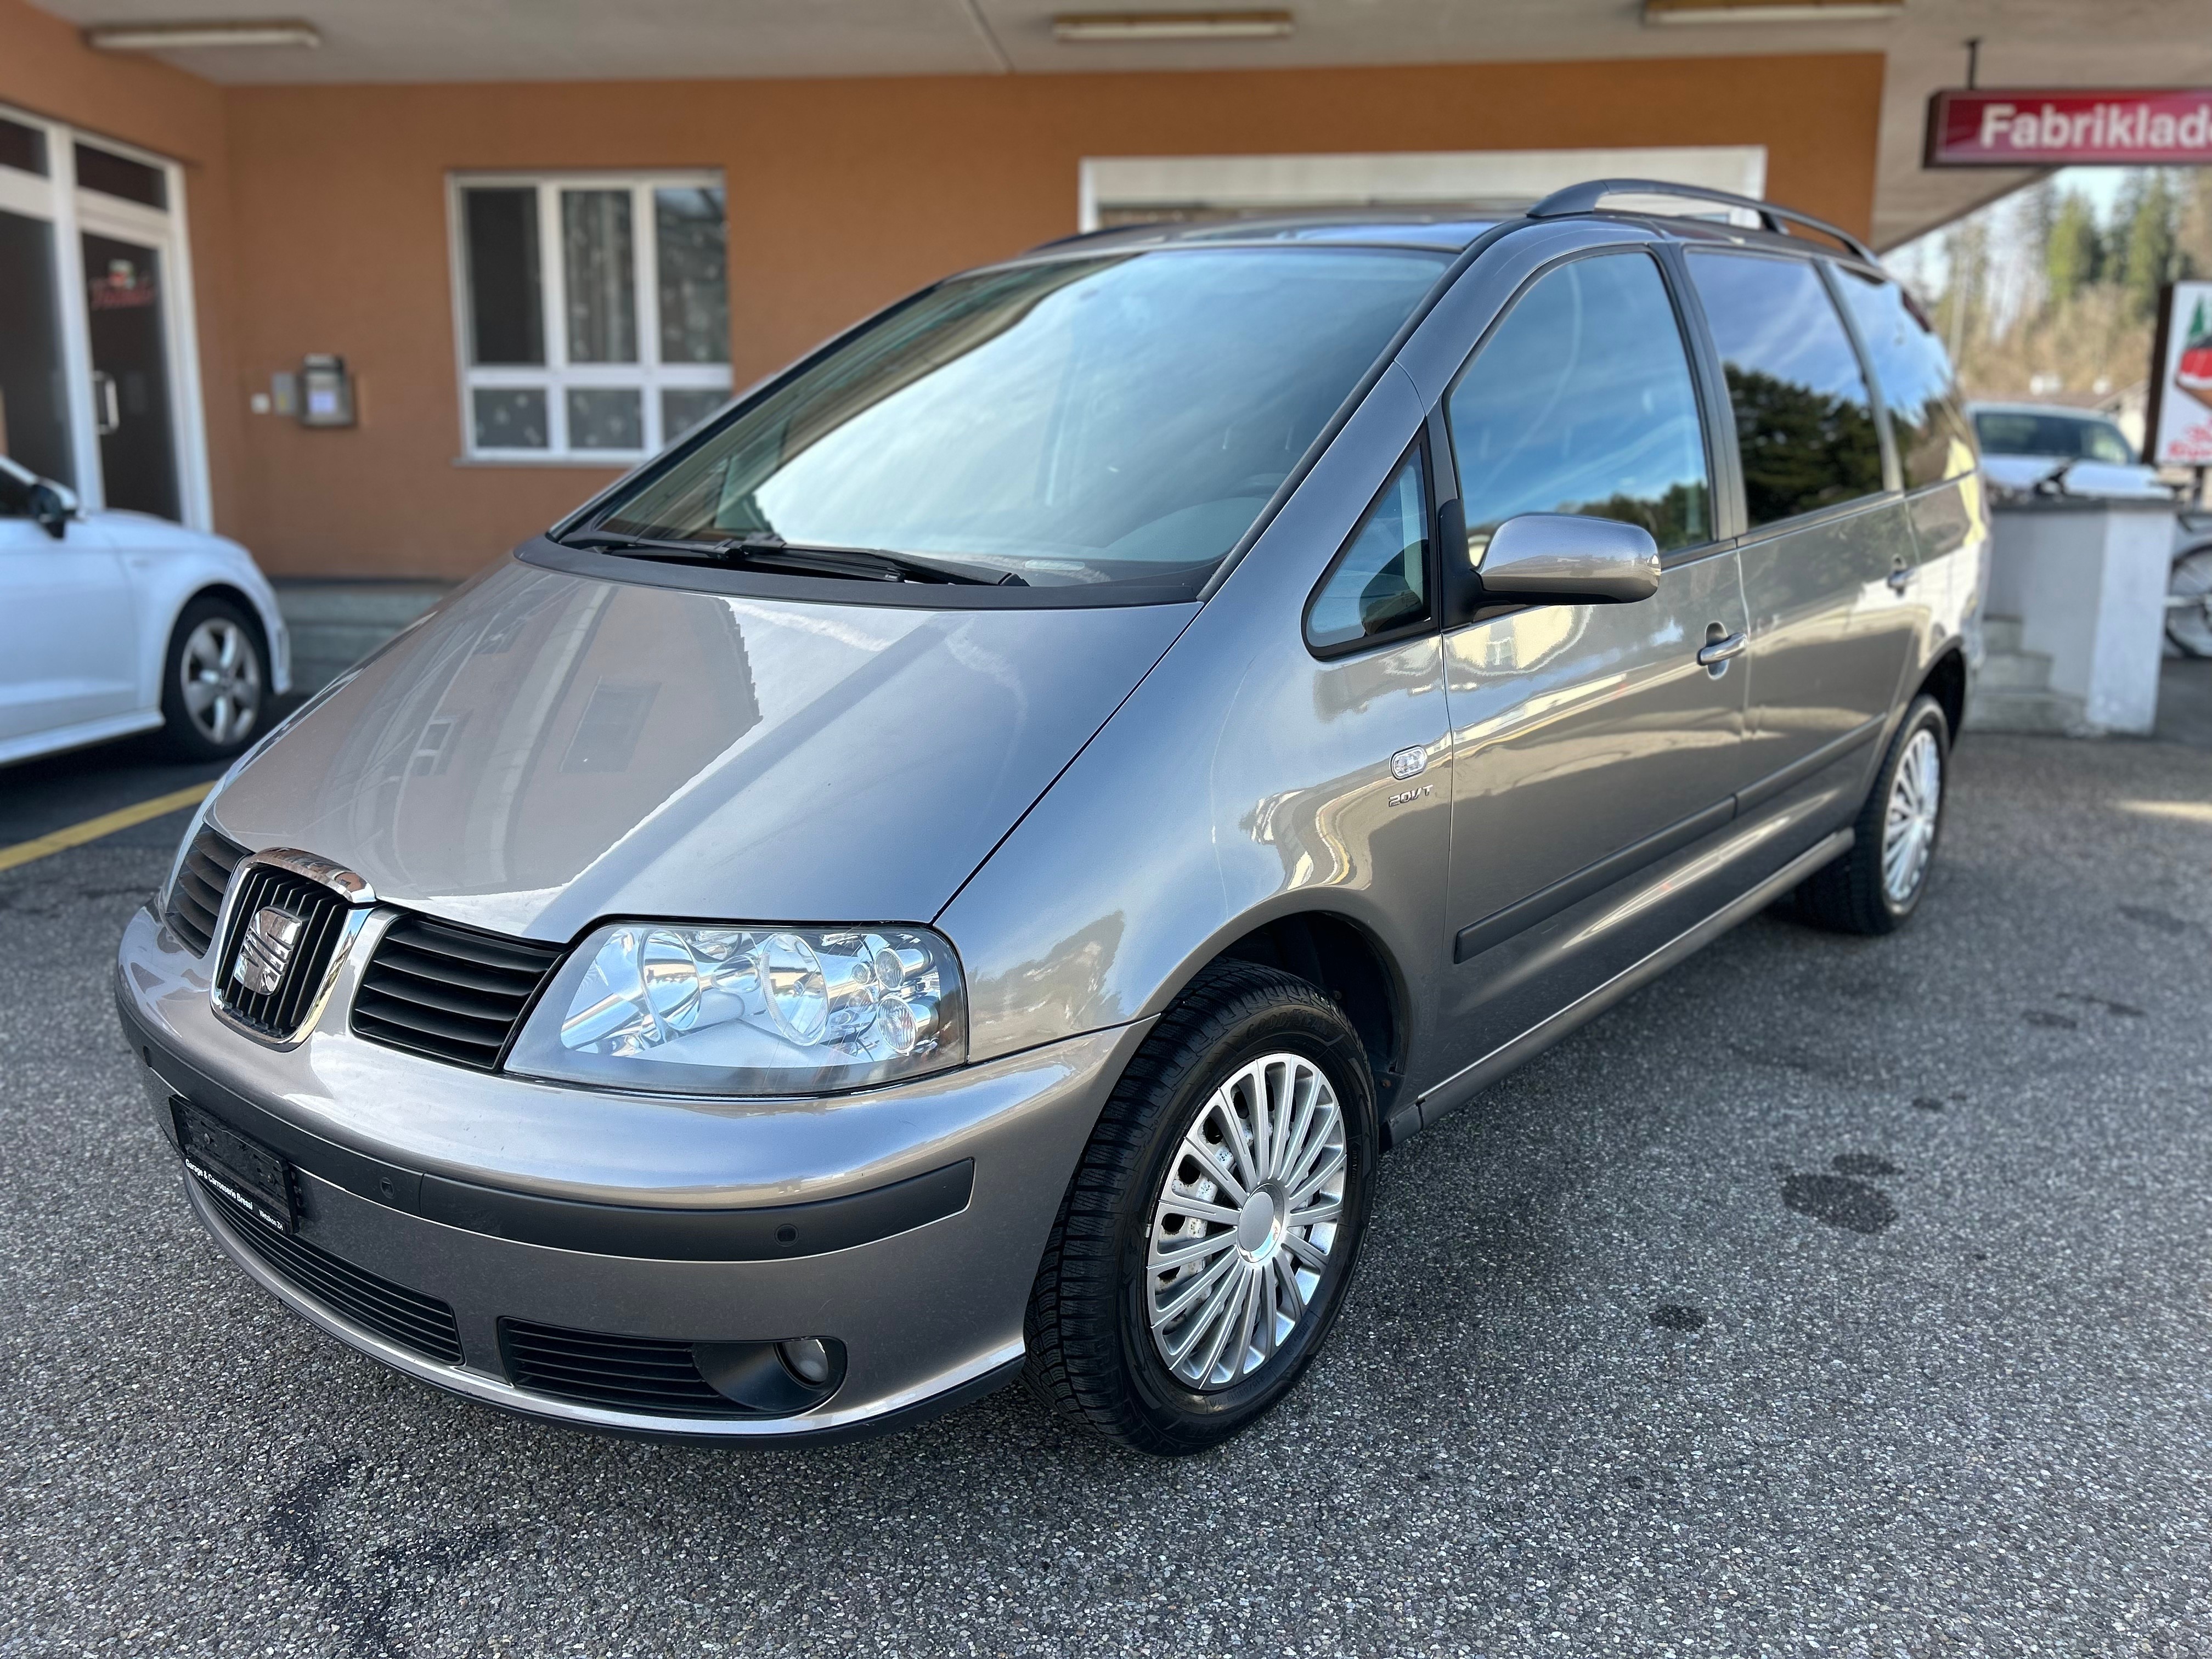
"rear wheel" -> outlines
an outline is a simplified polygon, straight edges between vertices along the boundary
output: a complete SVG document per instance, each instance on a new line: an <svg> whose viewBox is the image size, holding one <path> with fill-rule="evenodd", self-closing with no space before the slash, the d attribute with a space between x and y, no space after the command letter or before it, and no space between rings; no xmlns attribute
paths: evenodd
<svg viewBox="0 0 2212 1659"><path fill-rule="evenodd" d="M2174 559L2171 569L2166 620L2166 636L2184 655L2197 658L2212 657L2212 542L2185 550Z"/></svg>
<svg viewBox="0 0 2212 1659"><path fill-rule="evenodd" d="M1115 1089L1069 1188L1033 1290L1027 1330L1031 1385L1071 1417L1121 1444L1164 1455L1193 1453L1218 1443L1271 1409L1297 1382L1340 1308L1371 1204L1377 1136L1372 1086L1364 1048L1345 1016L1315 987L1274 970L1233 962L1207 969L1152 1032Z"/></svg>
<svg viewBox="0 0 2212 1659"><path fill-rule="evenodd" d="M1924 694L1916 699L1899 728L1855 825L1855 842L1850 852L1807 880L1797 890L1797 908L1805 920L1835 931L1875 935L1891 933L1910 919L1920 902L1940 837L1950 732L1942 706Z"/></svg>
<svg viewBox="0 0 2212 1659"><path fill-rule="evenodd" d="M237 603L215 595L204 595L187 605L173 629L165 659L162 701L165 730L172 748L194 761L227 759L240 752L260 731L269 683L261 629Z"/></svg>

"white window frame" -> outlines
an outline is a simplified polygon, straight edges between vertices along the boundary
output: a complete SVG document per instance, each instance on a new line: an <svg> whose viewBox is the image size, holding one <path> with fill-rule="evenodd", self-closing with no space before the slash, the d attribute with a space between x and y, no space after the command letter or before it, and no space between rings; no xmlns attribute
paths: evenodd
<svg viewBox="0 0 2212 1659"><path fill-rule="evenodd" d="M155 249L163 263L163 335L170 394L170 422L180 521L192 529L213 530L212 502L183 166L172 160L105 136L0 104L0 117L43 132L49 170L44 178L0 166L0 209L45 222L52 227L68 425L76 492L85 508L98 509L107 504L93 391L91 349L82 243L84 233L115 237ZM156 169L163 175L167 209L156 209L76 187L75 148L78 142Z"/></svg>
<svg viewBox="0 0 2212 1659"><path fill-rule="evenodd" d="M468 172L448 174L448 230L462 465L630 467L652 456L678 434L663 432L660 392L672 388L731 392L729 363L663 363L660 360L657 220L653 192L668 188L711 188L724 191L726 239L727 233L727 198L721 173L709 169L635 173L591 171ZM463 191L487 188L536 188L544 365L477 366L472 363L471 315ZM559 199L563 188L630 191L639 362L629 363L571 364L568 360L565 273ZM641 395L642 446L635 450L570 447L565 392L589 387L637 388ZM480 389L542 389L546 398L547 446L538 449L485 447L477 444L472 394Z"/></svg>

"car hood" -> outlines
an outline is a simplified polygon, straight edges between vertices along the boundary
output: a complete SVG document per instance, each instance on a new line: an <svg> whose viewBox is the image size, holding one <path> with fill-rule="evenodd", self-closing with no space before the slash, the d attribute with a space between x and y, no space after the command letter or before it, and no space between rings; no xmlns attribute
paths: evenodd
<svg viewBox="0 0 2212 1659"><path fill-rule="evenodd" d="M563 941L605 915L649 915L787 922L927 921L1167 649L1195 606L937 611L744 598L593 579L509 562L404 634L283 731L225 785L210 809L218 828L251 849L295 847L349 866L387 900L490 930Z"/></svg>

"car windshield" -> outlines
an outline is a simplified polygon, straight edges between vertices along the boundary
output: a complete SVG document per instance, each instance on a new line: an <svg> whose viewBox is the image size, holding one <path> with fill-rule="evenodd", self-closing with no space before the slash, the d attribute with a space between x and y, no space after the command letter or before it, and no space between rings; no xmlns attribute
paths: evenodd
<svg viewBox="0 0 2212 1659"><path fill-rule="evenodd" d="M1973 415L1977 434L1984 453L2090 460L2123 465L2133 464L2136 458L2119 428L2107 421L2054 412L1984 410Z"/></svg>
<svg viewBox="0 0 2212 1659"><path fill-rule="evenodd" d="M1035 586L1116 583L1195 589L1250 526L1271 495L1446 267L1443 253L1358 247L1206 247L1054 260L951 279L866 328L777 388L735 411L695 450L605 509L590 525L596 535L701 544L783 541L795 547L871 549L944 560Z"/></svg>

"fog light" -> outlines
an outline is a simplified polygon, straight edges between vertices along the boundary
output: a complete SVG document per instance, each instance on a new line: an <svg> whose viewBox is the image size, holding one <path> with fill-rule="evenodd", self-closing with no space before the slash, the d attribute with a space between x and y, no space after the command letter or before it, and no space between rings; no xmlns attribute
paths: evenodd
<svg viewBox="0 0 2212 1659"><path fill-rule="evenodd" d="M808 1383L817 1386L825 1383L830 1376L831 1362L826 1346L820 1338L808 1338L786 1341L779 1345L780 1352L785 1363L793 1374Z"/></svg>

